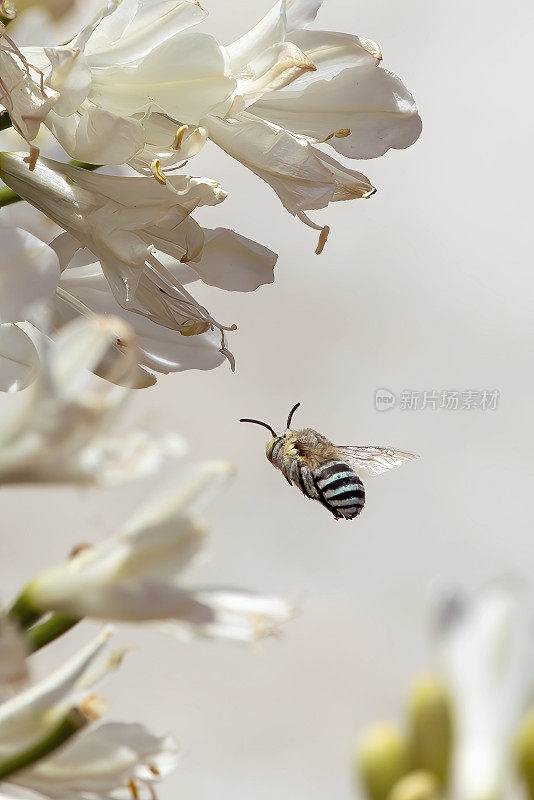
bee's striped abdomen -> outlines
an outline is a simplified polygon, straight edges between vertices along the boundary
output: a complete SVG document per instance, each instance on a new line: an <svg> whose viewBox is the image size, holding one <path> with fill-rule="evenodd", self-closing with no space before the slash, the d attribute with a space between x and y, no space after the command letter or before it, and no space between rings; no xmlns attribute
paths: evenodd
<svg viewBox="0 0 534 800"><path fill-rule="evenodd" d="M321 502L337 517L342 516L348 519L352 519L360 513L365 501L365 490L363 484L351 467L341 461L330 461L317 468L314 472L314 482Z"/></svg>

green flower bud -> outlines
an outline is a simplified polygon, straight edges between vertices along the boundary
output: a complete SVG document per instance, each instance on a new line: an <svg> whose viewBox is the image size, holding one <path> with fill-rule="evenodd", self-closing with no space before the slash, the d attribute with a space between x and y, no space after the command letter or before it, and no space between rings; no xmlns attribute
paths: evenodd
<svg viewBox="0 0 534 800"><path fill-rule="evenodd" d="M430 772L423 770L419 770L408 774L401 778L393 788L389 796L388 800L438 800L440 795L439 783L436 777Z"/></svg>
<svg viewBox="0 0 534 800"><path fill-rule="evenodd" d="M411 766L415 769L430 771L437 779L441 787L445 787L448 780L453 740L452 721L452 711L446 685L439 679L429 676L420 679L414 684L408 698L408 730Z"/></svg>
<svg viewBox="0 0 534 800"><path fill-rule="evenodd" d="M407 771L408 767L408 753L407 744L404 737L394 725L384 723L380 723L371 727L363 736L357 746L355 762L357 776L369 800L386 800L392 788Z"/></svg>
<svg viewBox="0 0 534 800"><path fill-rule="evenodd" d="M520 776L524 782L525 789L529 800L534 800L534 709L531 709L523 720L519 728L516 748L517 758L517 763Z"/></svg>

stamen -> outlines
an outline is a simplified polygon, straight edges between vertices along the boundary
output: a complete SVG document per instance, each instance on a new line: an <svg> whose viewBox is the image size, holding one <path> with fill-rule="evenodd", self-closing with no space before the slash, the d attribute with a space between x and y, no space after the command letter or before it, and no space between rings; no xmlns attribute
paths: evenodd
<svg viewBox="0 0 534 800"><path fill-rule="evenodd" d="M183 138L185 133L188 129L189 125L183 125L179 127L175 135L172 146L173 149L176 150L180 149Z"/></svg>
<svg viewBox="0 0 534 800"><path fill-rule="evenodd" d="M318 256L322 253L330 232L330 228L328 225L322 226L315 223L302 211L296 213L296 215L300 220L313 229L319 231L320 233L317 246L315 252Z"/></svg>
<svg viewBox="0 0 534 800"><path fill-rule="evenodd" d="M97 721L101 716L107 707L107 703L95 694L90 694L83 699L80 705L80 708L87 718L93 721Z"/></svg>
<svg viewBox="0 0 534 800"><path fill-rule="evenodd" d="M159 159L154 159L151 164L150 169L152 174L157 181L162 185L166 185L167 181L161 169L161 163Z"/></svg>
<svg viewBox="0 0 534 800"><path fill-rule="evenodd" d="M327 137L322 140L318 140L318 143L325 143L334 138L345 138L351 135L351 130L348 128L341 128L330 133Z"/></svg>
<svg viewBox="0 0 534 800"><path fill-rule="evenodd" d="M30 152L29 156L23 158L24 162L29 164L29 171L34 171L40 151L38 147L31 145L30 148Z"/></svg>
<svg viewBox="0 0 534 800"><path fill-rule="evenodd" d="M190 336L199 335L204 333L208 331L210 328L209 322L191 322L188 327L181 328L179 332L183 336Z"/></svg>
<svg viewBox="0 0 534 800"><path fill-rule="evenodd" d="M152 774L158 776L160 775L160 771L156 766L152 765L148 765L148 768Z"/></svg>
<svg viewBox="0 0 534 800"><path fill-rule="evenodd" d="M315 255L320 255L322 252L327 241L330 231L330 227L326 224L322 229L319 236L317 247L315 251Z"/></svg>
<svg viewBox="0 0 534 800"><path fill-rule="evenodd" d="M137 787L135 781L131 778L128 783L128 786L131 792L132 796L134 800L138 800L139 795Z"/></svg>

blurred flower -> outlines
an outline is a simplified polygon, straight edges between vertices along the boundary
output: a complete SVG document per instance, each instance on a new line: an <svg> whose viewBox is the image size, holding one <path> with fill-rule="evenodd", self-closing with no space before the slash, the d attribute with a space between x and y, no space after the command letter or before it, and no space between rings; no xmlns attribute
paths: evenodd
<svg viewBox="0 0 534 800"><path fill-rule="evenodd" d="M27 231L16 228L0 228L0 249L2 253L2 260L0 264L0 324L26 321L37 305L54 296L60 276L59 262L56 253L50 247Z"/></svg>
<svg viewBox="0 0 534 800"><path fill-rule="evenodd" d="M357 745L355 756L356 777L370 800L387 800L392 789L395 785L406 772L408 767L408 749L406 739L396 726L385 723L376 723L361 738Z"/></svg>
<svg viewBox="0 0 534 800"><path fill-rule="evenodd" d="M33 382L39 373L39 357L36 349L30 337L14 323L0 324L0 391L7 392L15 392L25 388Z"/></svg>
<svg viewBox="0 0 534 800"><path fill-rule="evenodd" d="M152 797L151 784L161 779L174 768L177 758L176 746L171 737L155 735L140 724L122 723L109 723L86 727L87 721L97 718L104 705L91 693L94 684L119 665L121 660L114 653L103 662L101 656L109 638L109 632L104 631L52 675L0 705L0 761L4 762L24 751L29 751L67 715L71 709L79 709L86 721L80 725L80 730L57 751L29 766L8 776L6 783L16 785L51 798L70 798L89 794L96 798L110 798L117 790L125 788L147 790L146 795Z"/></svg>
<svg viewBox="0 0 534 800"><path fill-rule="evenodd" d="M109 434L123 408L132 384L139 381L138 353L131 328L123 321L116 318L95 316L90 319L81 319L66 326L53 342L43 342L39 372L34 382L10 413L3 416L0 427L0 483L57 482L112 484L136 478L156 469L165 453L179 451L177 440L170 436L159 442L140 432L113 435ZM92 374L96 369L102 377Z"/></svg>
<svg viewBox="0 0 534 800"><path fill-rule="evenodd" d="M534 684L534 603L528 588L520 583L502 580L494 582L469 600L454 593L438 606L436 617L436 646L440 677L419 680L410 693L406 734L397 734L406 745L408 755L402 765L399 760L399 747L374 745L374 761L360 760L358 771L370 800L425 800L443 795L459 800L499 800L506 796L518 765L529 792L534 785L534 742L532 716L522 721L531 701ZM379 794L375 789L378 780Z"/></svg>
<svg viewBox="0 0 534 800"><path fill-rule="evenodd" d="M276 257L272 252L223 229L213 232L204 258L204 231L189 215L199 205L216 205L227 196L216 181L185 176L168 177L165 187L150 178L128 178L98 174L47 159L40 159L34 171L29 172L20 155L3 153L0 157L0 175L10 187L65 228L67 232L54 241L53 245L59 255L61 267L66 267L77 250L84 245L100 259L102 269L118 303L125 309L145 316L152 322L190 338L217 329L220 336L220 352L232 361L232 357L226 347L225 331L235 329L218 323L192 296L178 279L154 254L155 247L180 262L192 263L197 275L207 282L228 289L242 288L246 290L272 280L272 270Z"/></svg>
<svg viewBox="0 0 534 800"><path fill-rule="evenodd" d="M215 462L200 465L177 487L164 491L146 504L133 516L120 533L91 548L84 550L65 563L44 571L30 582L21 594L21 605L42 614L52 611L72 617L83 617L130 622L173 622L175 628L202 637L252 641L273 633L279 624L288 620L293 612L291 605L283 599L222 587L204 587L186 588L179 584L181 573L204 546L206 531L195 518L227 481L230 471L227 464Z"/></svg>
<svg viewBox="0 0 534 800"><path fill-rule="evenodd" d="M520 721L530 702L534 685L534 606L526 588L519 584L499 582L490 585L469 602L455 596L444 603L438 618L438 654L441 673L449 688L455 715L455 747L452 781L452 796L467 800L486 800L502 797L509 777L515 738Z"/></svg>

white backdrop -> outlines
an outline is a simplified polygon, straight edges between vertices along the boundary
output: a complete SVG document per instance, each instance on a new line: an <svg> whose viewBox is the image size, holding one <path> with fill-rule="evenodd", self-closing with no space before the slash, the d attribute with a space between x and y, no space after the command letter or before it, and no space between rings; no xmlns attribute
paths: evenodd
<svg viewBox="0 0 534 800"><path fill-rule="evenodd" d="M118 639L133 647L121 673L104 688L112 704L110 717L142 720L176 733L185 751L179 770L161 789L161 799L220 800L349 800L353 795L349 761L355 735L373 719L399 717L407 683L430 663L426 636L430 601L441 586L455 583L471 589L498 572L530 572L533 561L531 468L532 342L532 269L527 256L532 233L532 99L528 0L423 3L415 0L327 0L317 21L322 27L353 32L376 40L383 47L384 65L401 75L418 102L425 130L413 148L357 165L380 190L373 200L339 204L315 215L333 228L322 257L314 256L315 234L283 211L275 195L253 175L211 147L191 167L219 180L231 192L228 201L201 217L208 225L227 224L279 251L276 282L250 296L203 290L215 318L240 325L230 342L238 364L235 375L225 365L215 372L174 375L135 397L129 417L159 430L176 429L188 436L192 457L226 457L238 467L234 486L211 511L212 544L210 560L196 567L190 579L238 584L297 597L303 610L279 640L266 641L253 652L229 645L179 643L156 633L123 628ZM236 423L239 416L258 416L281 428L291 404L303 402L294 422L315 427L337 442L390 444L419 452L422 460L367 483L367 506L356 522L338 522L290 488L265 460L263 430ZM64 557L75 541L94 540L111 532L140 495L139 486L115 492L83 494L72 490L2 490L2 551L4 600L38 567ZM497 411L375 411L373 397L377 386L393 390L499 389L500 403ZM269 7L269 0L232 4L211 0L211 26L225 43L243 32ZM92 629L88 625L70 633L60 645L38 657L38 673L57 661Z"/></svg>

